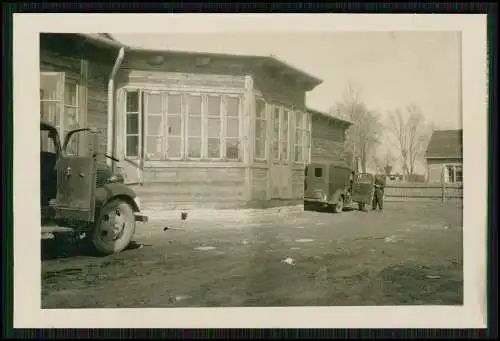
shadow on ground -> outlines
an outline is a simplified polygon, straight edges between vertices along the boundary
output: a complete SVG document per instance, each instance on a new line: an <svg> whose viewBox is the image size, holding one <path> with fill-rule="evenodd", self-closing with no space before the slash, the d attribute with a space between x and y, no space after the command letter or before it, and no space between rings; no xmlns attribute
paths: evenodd
<svg viewBox="0 0 500 341"><path fill-rule="evenodd" d="M45 239L41 241L41 261L62 259L82 256L100 258L104 256L96 252L92 246L88 241L79 241L79 242L66 239L60 241L53 239ZM143 245L133 240L124 251L134 250L141 247Z"/></svg>

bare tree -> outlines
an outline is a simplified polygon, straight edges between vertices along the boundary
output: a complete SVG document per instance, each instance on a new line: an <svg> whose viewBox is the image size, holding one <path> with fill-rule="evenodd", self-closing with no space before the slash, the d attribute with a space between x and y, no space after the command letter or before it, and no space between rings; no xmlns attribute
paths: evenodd
<svg viewBox="0 0 500 341"><path fill-rule="evenodd" d="M377 144L379 144L383 128L379 114L368 109L361 99L359 91L352 85L347 85L342 101L337 103L330 111L339 117L347 119L353 123L346 133L346 149L353 158L359 157L363 172L366 172L367 164Z"/></svg>
<svg viewBox="0 0 500 341"><path fill-rule="evenodd" d="M376 154L375 152L373 155L372 161L374 165L378 172L388 175L390 174L393 168L394 156L393 158L391 151L387 148L383 148L385 149L379 149Z"/></svg>
<svg viewBox="0 0 500 341"><path fill-rule="evenodd" d="M398 148L403 174L406 177L414 175L416 161L423 156L425 150L432 130L426 121L419 107L414 104L409 104L404 111L400 108L396 108L389 116L388 123L389 130L394 138Z"/></svg>

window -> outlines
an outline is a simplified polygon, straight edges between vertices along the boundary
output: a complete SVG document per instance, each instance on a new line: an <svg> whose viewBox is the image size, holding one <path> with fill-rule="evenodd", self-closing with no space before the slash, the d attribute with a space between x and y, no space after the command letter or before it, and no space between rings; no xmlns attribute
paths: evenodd
<svg viewBox="0 0 500 341"><path fill-rule="evenodd" d="M207 157L210 159L221 159L221 147L222 125L221 112L222 104L222 98L220 95L218 96L209 95L207 98L207 118L208 122L207 147Z"/></svg>
<svg viewBox="0 0 500 341"><path fill-rule="evenodd" d="M239 158L240 135L239 132L239 98L235 97L226 97L226 137L225 141L226 155L226 159L231 160L238 160Z"/></svg>
<svg viewBox="0 0 500 341"><path fill-rule="evenodd" d="M140 157L139 153L141 145L140 133L142 129L141 124L141 119L140 115L141 109L141 95L139 91L128 91L126 97L126 119L125 128L126 132L125 136L126 142L126 149L125 153L126 157L136 159Z"/></svg>
<svg viewBox="0 0 500 341"><path fill-rule="evenodd" d="M201 159L202 137L202 97L198 95L187 95L187 157L190 159Z"/></svg>
<svg viewBox="0 0 500 341"><path fill-rule="evenodd" d="M304 162L309 163L310 161L311 141L311 116L308 114L304 114L305 120L304 134L303 147L304 145L303 154L303 158Z"/></svg>
<svg viewBox="0 0 500 341"><path fill-rule="evenodd" d="M297 111L295 114L296 124L296 131L294 145L294 161L297 162L302 162L304 161L303 156L303 152L304 128L304 116L302 112Z"/></svg>
<svg viewBox="0 0 500 341"><path fill-rule="evenodd" d="M273 138L272 142L273 158L276 162L280 160L280 150L279 146L280 140L280 107L276 106L274 106L273 113Z"/></svg>
<svg viewBox="0 0 500 341"><path fill-rule="evenodd" d="M182 140L183 135L182 132L182 96L179 94L168 94L167 99L167 158L170 159L180 159L182 156L182 147L183 149Z"/></svg>
<svg viewBox="0 0 500 341"><path fill-rule="evenodd" d="M223 159L240 160L240 97L233 95L178 93L163 91L127 90L125 131L126 139L126 157L136 159L143 157L151 161L188 159L193 160L219 160Z"/></svg>
<svg viewBox="0 0 500 341"><path fill-rule="evenodd" d="M448 183L460 183L463 181L462 166L457 164L453 164L455 165L445 165L444 174L444 181Z"/></svg>
<svg viewBox="0 0 500 341"><path fill-rule="evenodd" d="M64 72L42 72L40 75L40 114L42 119L51 123L58 129L59 134L63 137L72 129L78 128L79 124L79 110L80 106L79 99L79 81L67 78ZM76 142L71 142L68 146L67 150L69 154L76 154L78 146Z"/></svg>
<svg viewBox="0 0 500 341"><path fill-rule="evenodd" d="M300 163L304 162L307 163L309 162L310 148L310 141L311 137L310 130L310 117L309 115L299 111L295 113L296 124L295 137L295 144L294 161Z"/></svg>
<svg viewBox="0 0 500 341"><path fill-rule="evenodd" d="M163 115L163 99L161 93L144 93L144 98L145 132L145 160L159 160L164 159L165 152Z"/></svg>
<svg viewBox="0 0 500 341"><path fill-rule="evenodd" d="M288 149L289 121L289 111L285 109L282 114L281 130L280 137L280 143L281 147L280 156L282 161L288 161L289 157Z"/></svg>
<svg viewBox="0 0 500 341"><path fill-rule="evenodd" d="M315 168L315 177L321 178L322 176L322 168Z"/></svg>
<svg viewBox="0 0 500 341"><path fill-rule="evenodd" d="M265 101L261 99L256 99L256 108L255 131L255 160L266 160L267 134L267 122L266 105Z"/></svg>

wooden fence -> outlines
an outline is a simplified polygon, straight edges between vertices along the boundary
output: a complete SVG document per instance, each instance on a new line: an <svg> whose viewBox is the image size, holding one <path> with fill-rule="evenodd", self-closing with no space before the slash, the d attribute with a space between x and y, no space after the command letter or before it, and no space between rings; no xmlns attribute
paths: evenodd
<svg viewBox="0 0 500 341"><path fill-rule="evenodd" d="M385 198L389 200L423 199L434 200L459 200L463 199L463 184L431 183L387 183L385 189Z"/></svg>

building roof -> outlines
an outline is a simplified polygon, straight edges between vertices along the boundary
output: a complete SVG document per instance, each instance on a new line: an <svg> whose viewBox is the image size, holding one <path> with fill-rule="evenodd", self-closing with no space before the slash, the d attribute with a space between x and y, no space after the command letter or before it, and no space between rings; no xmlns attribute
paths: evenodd
<svg viewBox="0 0 500 341"><path fill-rule="evenodd" d="M312 114L319 115L326 117L329 119L342 123L348 126L355 124L351 121L343 118L341 118L325 112L317 110L318 109L307 108L307 111Z"/></svg>
<svg viewBox="0 0 500 341"><path fill-rule="evenodd" d="M462 158L462 129L458 130L438 130L434 131L429 142L425 156L425 158Z"/></svg>
<svg viewBox="0 0 500 341"><path fill-rule="evenodd" d="M214 53L195 51L172 50L164 49L148 49L140 47L132 47L124 44L114 39L111 34L103 33L77 33L77 35L93 44L113 48L123 48L127 51L149 54L155 54L165 56L171 55L180 56L187 56L205 58L211 58L230 57L257 63L262 66L273 68L284 74L292 75L296 77L306 84L306 89L311 90L324 81L279 59L273 55L254 55L231 53Z"/></svg>

